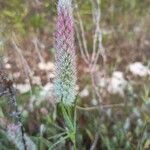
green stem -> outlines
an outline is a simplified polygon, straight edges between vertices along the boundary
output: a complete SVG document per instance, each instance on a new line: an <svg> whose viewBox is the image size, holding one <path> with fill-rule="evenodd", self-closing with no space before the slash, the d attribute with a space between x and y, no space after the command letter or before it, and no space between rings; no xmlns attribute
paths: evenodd
<svg viewBox="0 0 150 150"><path fill-rule="evenodd" d="M68 130L69 130L68 133L68 135L73 144L74 148L74 150L77 150L76 145L76 102L74 106L75 107L69 106L65 106L63 103L63 102L60 104L61 108L61 109L63 116L65 122ZM73 116L72 114L73 111Z"/></svg>

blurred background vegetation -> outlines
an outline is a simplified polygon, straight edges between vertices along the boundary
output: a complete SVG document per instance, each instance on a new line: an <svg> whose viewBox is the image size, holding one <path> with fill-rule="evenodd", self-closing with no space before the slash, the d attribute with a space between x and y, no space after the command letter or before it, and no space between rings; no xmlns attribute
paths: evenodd
<svg viewBox="0 0 150 150"><path fill-rule="evenodd" d="M107 108L102 111L98 109L82 110L79 109L77 122L78 126L77 144L80 150L89 150L92 144L96 141L95 150L150 150L150 144L150 76L142 77L132 76L127 66L131 63L140 62L149 67L150 67L150 0L101 0L101 20L100 24L103 35L103 45L106 50L107 60L105 68L100 57L97 65L99 69L95 74L98 83L102 70L105 69L105 73L107 77L111 77L114 71L120 71L124 74L125 78L129 83L125 90L125 94L123 97L117 94L110 93L106 90L102 90L101 94L105 104L115 104L127 101L128 107ZM37 145L39 150L48 150L48 145L55 142L52 140L48 140L49 137L58 133L60 129L55 127L61 123L61 117L56 115L56 110L51 93L51 87L53 82L53 73L54 51L53 47L55 26L57 14L57 0L0 0L0 39L4 45L3 51L5 66L7 70L13 77L19 73L19 74L14 80L15 84L23 85L22 88L29 83L32 75L40 77L41 82L39 85L31 83L32 89L22 93L17 92L17 98L20 108L23 113L22 119L26 131ZM85 107L98 105L95 101L96 97L94 93L87 66L83 61L80 54L78 43L76 38L76 46L78 58L78 90L79 88L78 105ZM77 0L79 10L83 23L88 43L88 49L92 54L92 37L94 26L92 19L92 8L90 0ZM6 150L13 149L11 144L3 133L0 133L0 150ZM8 115L6 102L2 99L0 102L0 117L3 118ZM43 69L39 63L42 61L39 55L39 51L45 62L49 62L50 69ZM64 144L63 141L55 150L69 149L68 143ZM15 50L13 39L22 52L21 54ZM28 65L22 65L22 59L20 60L22 54ZM77 15L74 11L75 23L78 23ZM48 90L46 94L41 93L42 89ZM35 41L39 44L37 52ZM99 92L102 87L98 87ZM97 142L97 133L99 133ZM48 81L50 77L52 80Z"/></svg>

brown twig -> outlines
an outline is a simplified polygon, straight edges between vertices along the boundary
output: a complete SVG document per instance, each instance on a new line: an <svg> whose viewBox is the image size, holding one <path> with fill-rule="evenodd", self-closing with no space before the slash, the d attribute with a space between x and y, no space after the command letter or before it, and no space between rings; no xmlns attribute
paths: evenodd
<svg viewBox="0 0 150 150"><path fill-rule="evenodd" d="M79 13L79 10L77 2L75 0L75 6L77 18L78 21L76 25L75 24L76 33L78 41L81 54L82 57L85 62L88 66L89 67L92 84L94 90L97 98L98 100L99 105L103 104L102 103L102 98L99 91L98 87L95 83L94 78L94 73L96 66L97 63L100 55L101 55L103 59L104 68L105 70L106 58L105 50L102 43L102 32L100 26L101 17L100 2L102 1L98 0L91 0L92 7L93 23L95 27L94 30L93 39L92 37L93 43L93 47L91 57L87 46L87 41L86 39L85 32L82 19ZM102 105L101 108L102 110Z"/></svg>
<svg viewBox="0 0 150 150"><path fill-rule="evenodd" d="M98 104L97 106L85 107L76 106L77 109L87 111L92 111L100 108L100 107ZM102 105L103 109L113 108L120 107L125 107L124 103L119 103L121 104L112 104L106 105Z"/></svg>

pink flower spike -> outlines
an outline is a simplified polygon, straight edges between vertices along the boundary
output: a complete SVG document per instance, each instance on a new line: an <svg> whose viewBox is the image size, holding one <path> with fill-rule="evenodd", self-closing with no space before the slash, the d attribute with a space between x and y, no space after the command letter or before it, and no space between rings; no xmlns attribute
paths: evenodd
<svg viewBox="0 0 150 150"><path fill-rule="evenodd" d="M58 15L56 27L55 38L55 51L56 49L55 59L56 63L55 64L56 75L54 83L55 83L55 93L58 100L59 101L62 99L65 105L71 105L73 101L74 102L76 94L75 88L76 84L76 59L74 41L74 33L73 20L71 0L59 0L58 3Z"/></svg>

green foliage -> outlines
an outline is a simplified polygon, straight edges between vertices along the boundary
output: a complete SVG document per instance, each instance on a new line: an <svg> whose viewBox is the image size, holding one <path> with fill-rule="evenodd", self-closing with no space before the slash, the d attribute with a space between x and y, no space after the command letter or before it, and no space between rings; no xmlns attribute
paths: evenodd
<svg viewBox="0 0 150 150"><path fill-rule="evenodd" d="M51 15L56 12L55 8L56 6L54 2L52 1L51 0L50 4L48 0L44 0L41 6L38 6L34 0L33 2L22 0L24 1L18 0L8 0L6 1L1 1L0 4L1 9L0 10L0 17L1 23L2 23L8 27L6 28L8 29L12 32L13 31L17 32L22 35L27 34L29 33L31 29L36 30L40 30L44 28L48 23L48 19L50 15ZM54 7L54 9L52 8L51 10L51 7ZM7 31L6 29L6 33Z"/></svg>
<svg viewBox="0 0 150 150"><path fill-rule="evenodd" d="M54 106L50 101L53 101L53 97L42 101L39 105L36 105L40 98L41 87L33 87L32 94L28 92L24 94L18 94L17 100L19 105L22 106L23 115L22 120L27 134L31 137L38 147L38 150L46 150L48 149L61 150L67 147L71 148L76 145L77 149L82 150L87 150L95 142L95 138L98 133L99 137L96 146L97 150L150 150L150 110L150 97L149 78L145 77L142 81L139 78L131 80L130 74L126 76L129 82L124 98L114 95L107 96L104 100L104 104L111 103L123 103L127 100L127 105L125 106L100 109L96 104L93 109L87 107L97 97L94 94L94 90L90 80L90 76L87 72L80 80L79 76L80 90L86 85L88 84L90 96L85 98L78 96L76 109L72 106L66 107L61 103L58 107ZM122 46L122 42L125 38L129 42L136 42L135 38L140 39L139 36L146 36L149 32L149 27L148 20L150 12L150 0L101 0L102 18L100 25L103 27L114 31L103 35L103 39L104 45L108 46L108 55L109 63L106 67L106 71L108 75L111 75L113 71L117 70L119 65L120 65L117 60L121 61L129 53L121 53L121 58L118 58L122 47L117 49L117 53L114 52L115 48L109 48L117 44ZM28 38L30 34L40 33L40 37L45 37L45 34L53 33L55 26L56 8L57 0L43 0L41 6L38 6L35 1L27 0L4 0L0 2L0 19L1 23L4 27L0 38L5 42L5 35L15 32L17 36L24 38L24 34ZM92 51L92 34L94 26L92 21L91 4L89 0L77 0L79 5L79 12L83 20L83 24L85 28L88 42L88 48ZM0 150L17 150L8 140L4 133L0 128ZM0 98L0 120L6 116L10 118L8 105L5 99ZM133 30L135 26L140 26L143 31L138 36ZM33 111L29 108L32 98L34 98L33 107ZM136 60L142 59L140 55L141 53L135 49L134 53L139 53L139 57ZM82 64L80 64L80 70L84 70ZM129 46L124 48L131 50ZM136 49L137 44L133 43ZM54 53L54 48L50 50ZM146 57L144 62L147 63ZM124 69L125 74L128 72ZM42 129L42 125L44 125L44 129ZM132 61L134 61L133 56L132 57ZM44 114L42 111L44 107ZM97 65L101 66L100 63ZM127 58L127 63L129 63ZM121 70L123 70L121 65ZM109 93L104 93L105 95Z"/></svg>

